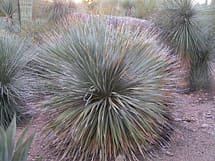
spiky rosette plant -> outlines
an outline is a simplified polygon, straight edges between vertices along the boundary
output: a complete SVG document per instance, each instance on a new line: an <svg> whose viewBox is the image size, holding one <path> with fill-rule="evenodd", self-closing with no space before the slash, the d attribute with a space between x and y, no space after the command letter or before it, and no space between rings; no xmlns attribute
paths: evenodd
<svg viewBox="0 0 215 161"><path fill-rule="evenodd" d="M14 14L17 10L17 1L15 0L0 0L0 8L1 12L3 12L6 17L12 19Z"/></svg>
<svg viewBox="0 0 215 161"><path fill-rule="evenodd" d="M155 20L156 24L160 27L162 31L161 38L171 46L175 50L173 50L181 59L184 65L189 71L190 88L196 90L196 89L207 88L209 87L211 80L210 61L209 46L208 48L209 42L209 35L211 28L212 16L206 13L209 8L207 5L195 5L193 0L166 0L162 6L160 12L158 12L158 15Z"/></svg>
<svg viewBox="0 0 215 161"><path fill-rule="evenodd" d="M169 139L171 124L171 118L169 106L172 97L175 79L173 71L176 66L175 61L167 56L168 50L161 48L155 39L154 36L146 32L132 32L124 26L116 28L107 25L104 21L96 19L89 19L76 24L69 25L65 33L58 36L53 36L53 39L42 48L44 52L38 57L39 67L39 73L45 86L42 90L47 89L50 95L50 99L48 100L47 107L53 110L52 118L46 128L49 136L55 134L57 138L48 142L55 147L55 154L59 154L59 160L100 160L102 161L115 159L118 155L122 155L128 160L136 160L141 156L145 157L154 145L160 146Z"/></svg>
<svg viewBox="0 0 215 161"><path fill-rule="evenodd" d="M29 95L29 88L30 84L29 84L27 75L25 70L24 70L27 65L32 59L32 54L35 52L32 52L32 48L31 44L27 41L16 36L12 35L2 35L0 38L0 126L7 127L13 118L16 113L16 118L18 122L24 119L25 109L24 111L26 97L27 99Z"/></svg>
<svg viewBox="0 0 215 161"><path fill-rule="evenodd" d="M50 22L57 23L63 18L61 17L65 17L72 13L76 8L76 6L74 2L67 2L69 1L65 2L60 0L55 0L50 4L49 4L46 10L46 13L48 13L48 21Z"/></svg>

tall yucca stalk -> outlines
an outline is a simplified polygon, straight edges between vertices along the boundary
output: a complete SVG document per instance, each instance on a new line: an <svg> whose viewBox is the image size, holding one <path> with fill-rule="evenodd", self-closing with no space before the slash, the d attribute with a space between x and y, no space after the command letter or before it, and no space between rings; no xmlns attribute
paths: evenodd
<svg viewBox="0 0 215 161"><path fill-rule="evenodd" d="M189 72L190 86L194 90L202 88L208 88L210 84L211 79L210 64L209 65L210 58L208 44L209 46L209 32L211 25L211 18L213 17L206 14L205 13L208 9L206 5L195 5L192 0L166 0L162 6L160 11L155 21L160 27L162 31L161 38L166 42L173 48L175 53L180 57L184 65L188 68Z"/></svg>
<svg viewBox="0 0 215 161"><path fill-rule="evenodd" d="M173 86L174 79L173 72L176 63L167 56L168 51L161 48L152 35L145 32L132 32L124 26L119 28L115 28L98 19L90 19L76 24L68 25L66 30L63 34L52 36L54 38L42 48L44 52L37 59L39 64L38 68L42 81L50 95L47 106L48 108L53 109L53 118L46 127L49 136L52 134L56 135L56 139L49 144L55 144L55 151L59 156L59 160L98 160L103 161L115 159L118 155L123 155L126 160L137 160L141 156L145 157L147 152L155 145L159 146L169 138L170 133L165 133L171 129L170 121L171 119L169 107L171 96L174 93Z"/></svg>
<svg viewBox="0 0 215 161"><path fill-rule="evenodd" d="M25 106L25 101L29 94L29 87L30 85L26 76L25 68L27 64L31 61L32 57L32 48L30 44L26 41L16 36L9 35L0 36L0 125L6 127L8 126L12 119L16 113L17 121L21 121L24 116L24 110L23 106Z"/></svg>

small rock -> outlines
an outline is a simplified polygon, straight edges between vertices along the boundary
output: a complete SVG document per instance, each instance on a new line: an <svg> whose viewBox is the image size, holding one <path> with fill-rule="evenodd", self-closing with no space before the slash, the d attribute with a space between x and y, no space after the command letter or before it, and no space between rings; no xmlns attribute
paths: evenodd
<svg viewBox="0 0 215 161"><path fill-rule="evenodd" d="M182 119L180 118L175 118L175 121L180 122L178 121L182 121Z"/></svg>
<svg viewBox="0 0 215 161"><path fill-rule="evenodd" d="M203 124L202 123L201 128L208 128L210 126L207 124Z"/></svg>
<svg viewBox="0 0 215 161"><path fill-rule="evenodd" d="M165 154L168 156L174 156L174 154L173 153L169 151L165 151Z"/></svg>

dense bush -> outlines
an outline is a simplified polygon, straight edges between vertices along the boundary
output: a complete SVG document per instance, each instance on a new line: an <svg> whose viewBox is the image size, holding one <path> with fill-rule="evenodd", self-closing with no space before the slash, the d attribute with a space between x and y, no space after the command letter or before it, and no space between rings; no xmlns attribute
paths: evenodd
<svg viewBox="0 0 215 161"><path fill-rule="evenodd" d="M37 59L40 64L37 68L42 79L41 82L45 85L42 89L47 91L51 94L47 104L48 108L53 109L53 117L46 128L49 135L56 134L56 139L49 142L54 145L55 153L59 155L59 160L110 160L115 158L119 155L125 156L126 160L135 160L140 155L145 156L147 151L151 149L153 145L160 146L168 140L170 133L168 133L171 128L170 122L171 118L169 104L172 99L174 79L175 79L173 72L176 66L175 61L167 56L168 51L160 47L152 33L142 32L132 32L124 26L117 28L107 25L101 20L88 19L77 24L67 25L66 31L61 34L53 36L52 40L42 47L43 52Z"/></svg>
<svg viewBox="0 0 215 161"><path fill-rule="evenodd" d="M7 127L15 114L18 122L25 118L24 115L25 111L24 109L25 105L25 101L28 97L30 93L30 82L25 70L26 66L32 59L34 52L30 43L27 41L16 36L9 34L11 35L4 35L0 36L0 125L6 127Z"/></svg>

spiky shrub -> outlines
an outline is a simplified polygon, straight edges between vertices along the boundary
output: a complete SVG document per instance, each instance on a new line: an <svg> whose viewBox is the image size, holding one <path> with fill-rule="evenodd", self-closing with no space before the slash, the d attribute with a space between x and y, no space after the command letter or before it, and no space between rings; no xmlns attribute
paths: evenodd
<svg viewBox="0 0 215 161"><path fill-rule="evenodd" d="M49 142L56 149L55 154L59 154L59 160L111 160L115 158L120 154L125 156L126 160L133 160L137 159L139 155L146 156L147 151L154 145L158 146L167 141L170 133L164 134L171 129L170 121L171 119L169 106L171 96L174 92L173 88L174 76L172 70L176 67L174 61L167 56L168 51L161 48L152 35L145 32L132 32L124 26L116 28L107 25L104 21L96 19L90 19L80 23L70 25L64 34L55 37L41 49L45 52L38 57L40 73L44 87L51 94L47 104L48 108L53 109L52 119L49 123L46 128L49 138L51 134L56 134L56 139Z"/></svg>
<svg viewBox="0 0 215 161"><path fill-rule="evenodd" d="M14 15L18 10L18 5L17 0L0 0L0 10L4 15L5 16L5 20L3 24L0 24L0 27L7 31L14 32L20 31L19 30L20 28L19 27L16 23L14 19Z"/></svg>
<svg viewBox="0 0 215 161"><path fill-rule="evenodd" d="M162 0L146 0L142 1L140 0L136 0L135 15L135 17L145 19L150 19L153 15L154 14L155 14L161 2L160 1Z"/></svg>
<svg viewBox="0 0 215 161"><path fill-rule="evenodd" d="M25 134L27 130L25 128L21 134L16 143L15 143L16 125L16 119L14 118L9 126L5 132L4 128L0 127L0 161L26 161L27 159L29 149L34 136L34 133L25 140L24 139Z"/></svg>
<svg viewBox="0 0 215 161"><path fill-rule="evenodd" d="M122 0L120 1L121 7L127 12L125 12L127 16L131 16L144 19L149 19L155 12L156 9L157 11L157 5L159 5L159 1L157 0L143 0L145 1L139 0ZM131 12L130 13L130 14L127 13Z"/></svg>
<svg viewBox="0 0 215 161"><path fill-rule="evenodd" d="M11 18L11 20L14 14L17 10L17 0L0 0L0 7L1 13L2 11L7 18Z"/></svg>
<svg viewBox="0 0 215 161"><path fill-rule="evenodd" d="M24 119L25 109L24 111L25 101L29 95L29 89L30 83L28 82L28 78L25 70L24 70L27 65L32 59L32 48L31 44L27 41L16 36L12 35L2 35L0 38L0 125L6 128L12 120L14 115L16 114L17 120L18 122Z"/></svg>
<svg viewBox="0 0 215 161"><path fill-rule="evenodd" d="M175 50L173 50L181 59L184 65L189 71L190 88L195 90L196 89L205 88L209 87L211 79L210 65L209 60L210 62L210 57L208 47L209 41L209 32L211 24L211 18L213 17L204 13L207 12L208 6L204 5L195 5L192 0L166 0L162 6L160 11L155 19L156 24L160 27L162 31L161 38L171 46Z"/></svg>
<svg viewBox="0 0 215 161"><path fill-rule="evenodd" d="M121 1L121 6L125 11L125 15L128 16L134 16L134 13L133 12L135 8L135 1L126 0L122 0L124 1Z"/></svg>
<svg viewBox="0 0 215 161"><path fill-rule="evenodd" d="M89 14L93 14L110 15L118 15L116 16L124 15L123 10L122 12L122 8L119 7L119 2L117 2L114 0L89 0L87 1L83 1L85 2L81 5L78 6L80 6L79 9L80 7L79 11L82 8L83 11L89 13Z"/></svg>
<svg viewBox="0 0 215 161"><path fill-rule="evenodd" d="M54 0L53 2L49 4L45 12L48 14L48 21L56 23L64 17L68 16L73 11L76 9L75 3L71 2L64 2L60 0Z"/></svg>

